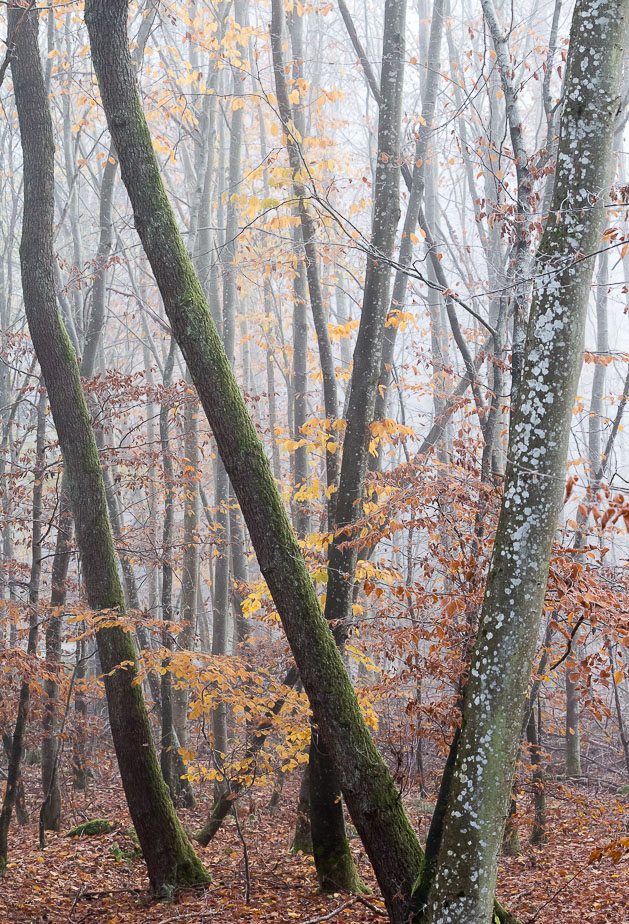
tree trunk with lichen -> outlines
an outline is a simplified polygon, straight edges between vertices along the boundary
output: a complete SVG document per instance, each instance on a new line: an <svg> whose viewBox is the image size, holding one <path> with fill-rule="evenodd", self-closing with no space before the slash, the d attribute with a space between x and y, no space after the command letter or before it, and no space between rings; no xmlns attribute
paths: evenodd
<svg viewBox="0 0 629 924"><path fill-rule="evenodd" d="M525 357L517 403L513 412L504 495L463 709L461 736L435 876L421 918L425 924L482 924L491 920L498 858L537 641L553 541L564 492L565 468L573 404L581 368L584 330L594 262L582 257L598 249L605 213L605 192L609 186L613 131L620 98L620 82L629 0L578 1L574 12L568 56L553 205L540 246L536 282L527 335Z"/></svg>
<svg viewBox="0 0 629 924"><path fill-rule="evenodd" d="M111 731L130 813L146 860L151 887L157 893L168 893L180 886L210 882L210 876L196 856L178 820L160 772L140 683L133 683L138 670L132 635L119 624L126 614L108 516L101 467L75 355L57 310L53 266L54 167L54 140L37 39L38 12L29 10L17 36L11 63L24 159L24 211L20 253L24 303L31 336L47 388L51 410L64 460L89 606L96 612L98 650L105 681ZM14 6L9 8L9 27L12 32L25 10Z"/></svg>

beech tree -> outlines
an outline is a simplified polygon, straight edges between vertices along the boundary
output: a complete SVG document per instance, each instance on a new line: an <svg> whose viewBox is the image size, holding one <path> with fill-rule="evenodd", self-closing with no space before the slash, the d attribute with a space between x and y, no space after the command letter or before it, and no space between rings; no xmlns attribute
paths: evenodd
<svg viewBox="0 0 629 924"><path fill-rule="evenodd" d="M158 895L183 885L209 882L209 875L197 857L178 820L159 768L141 686L133 682L138 668L132 636L121 623L125 616L125 603L117 569L100 462L75 355L57 309L53 268L54 140L38 44L38 12L13 5L9 9L9 36L16 30L11 65L22 143L24 170L24 207L20 255L24 304L32 340L41 367L64 460L89 604L99 617L97 637L99 655L105 679L112 735L131 816L143 851L152 888ZM24 15L19 31L15 28Z"/></svg>
<svg viewBox="0 0 629 924"><path fill-rule="evenodd" d="M330 524L335 533L328 552L328 576L325 615L341 648L344 644L351 615L358 548L348 540L352 524L359 518L369 455L370 427L373 420L382 356L382 346L389 303L390 268L399 216L400 145L406 3L389 1L385 5L381 78L381 98L370 256L367 263L360 324L354 352L346 415L346 428L339 482L330 511L333 515ZM315 728L309 758L310 806L313 852L321 887L330 891L360 889L345 834L340 791L323 744L324 737ZM282 119L289 142L291 169L297 175L301 167L297 143L291 131L292 118L285 84L282 48L283 2L273 0L272 41L275 77ZM302 222L302 233L313 234L304 220L305 204L303 186L294 181ZM409 240L410 229L404 229Z"/></svg>
<svg viewBox="0 0 629 924"><path fill-rule="evenodd" d="M629 4L624 0L578 1L573 14L552 206L537 256L534 293L528 326L521 385L510 428L509 455L503 499L477 638L466 687L460 739L436 870L423 919L431 924L473 924L491 919L498 858L546 588L551 548L563 497L570 422L582 360L585 321L596 250L601 237L611 173L612 142L618 108Z"/></svg>
<svg viewBox="0 0 629 924"><path fill-rule="evenodd" d="M91 1L85 11L93 58L109 128L120 158L121 172L134 211L137 228L163 298L166 311L196 387L247 524L262 573L267 581L295 658L319 728L337 772L346 802L372 861L393 920L401 920L420 864L422 851L401 805L396 785L373 742L339 652L325 620L295 536L274 481L266 454L253 426L184 245L166 195L137 91L127 36L127 2Z"/></svg>

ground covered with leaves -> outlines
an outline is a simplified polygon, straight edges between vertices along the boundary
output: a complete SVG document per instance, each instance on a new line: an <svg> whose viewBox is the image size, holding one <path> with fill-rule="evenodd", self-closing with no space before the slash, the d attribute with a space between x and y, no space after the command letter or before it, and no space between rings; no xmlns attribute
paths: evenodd
<svg viewBox="0 0 629 924"><path fill-rule="evenodd" d="M239 826L230 818L207 849L198 849L213 876L213 884L205 890L180 893L170 902L154 903L149 900L143 860L137 856L123 797L116 775L101 766L98 778L83 795L67 791L66 825L62 834L48 834L46 848L39 848L37 823L11 828L9 866L0 891L0 920L10 922L88 924L207 922L312 922L326 920L342 924L387 920L371 870L357 837L352 837L352 847L361 876L374 892L363 900L341 895L320 895L312 859L288 853L295 819L296 779L285 786L279 813L268 812L268 793L258 793L241 801ZM520 821L521 855L502 859L499 889L500 900L526 924L619 924L629 920L629 800L588 789L551 784L548 793L548 841L540 847L531 847L527 840L530 827L526 793L521 797L522 815ZM87 837L68 837L69 829L89 819L107 819L114 825L108 833ZM426 802L410 794L406 802L423 841L430 821ZM27 793L35 820L37 783L35 768L27 768ZM204 817L204 803L196 810L181 813L187 829L194 832Z"/></svg>

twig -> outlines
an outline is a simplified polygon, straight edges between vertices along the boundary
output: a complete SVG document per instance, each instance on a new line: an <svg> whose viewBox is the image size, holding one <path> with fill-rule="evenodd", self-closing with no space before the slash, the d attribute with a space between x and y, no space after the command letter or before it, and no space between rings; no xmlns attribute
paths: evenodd
<svg viewBox="0 0 629 924"><path fill-rule="evenodd" d="M553 903L559 894L567 888L581 875L590 864L588 864L581 868L562 884L549 899L540 906L538 908L533 917L529 918L525 924L533 924L538 920L541 913L547 906Z"/></svg>
<svg viewBox="0 0 629 924"><path fill-rule="evenodd" d="M84 891L78 895L77 902L79 898L92 900L119 894L138 894L146 892L146 888L136 887L126 887L128 888L111 889L107 889L99 891Z"/></svg>
<svg viewBox="0 0 629 924"><path fill-rule="evenodd" d="M577 620L573 628L565 651L563 655L551 665L550 670L553 671L568 657L572 649L572 644L575 636L579 628L585 619L585 615L581 615Z"/></svg>
<svg viewBox="0 0 629 924"><path fill-rule="evenodd" d="M68 916L68 921L71 921L73 911L75 907L80 900L82 896L84 890L82 888L77 891L69 911Z"/></svg>
<svg viewBox="0 0 629 924"><path fill-rule="evenodd" d="M245 877L245 903L247 906L250 902L251 887L250 878L249 858L247 845L242 832L237 810L237 805L234 805L234 817L238 834L243 846L243 853Z"/></svg>
<svg viewBox="0 0 629 924"><path fill-rule="evenodd" d="M194 918L192 918L190 914L185 913L177 916L166 919L163 919L155 924L181 924L181 922L192 921L197 922L203 920L212 918L215 920L216 911L211 911L209 912L194 912Z"/></svg>
<svg viewBox="0 0 629 924"><path fill-rule="evenodd" d="M366 906L368 908L375 914L380 917L387 918L389 917L387 913L377 906L361 895L356 895L355 900Z"/></svg>
<svg viewBox="0 0 629 924"><path fill-rule="evenodd" d="M313 918L301 923L304 924L318 924L321 922L329 920L337 915L352 905L358 900L358 896L353 896L353 897L324 916Z"/></svg>

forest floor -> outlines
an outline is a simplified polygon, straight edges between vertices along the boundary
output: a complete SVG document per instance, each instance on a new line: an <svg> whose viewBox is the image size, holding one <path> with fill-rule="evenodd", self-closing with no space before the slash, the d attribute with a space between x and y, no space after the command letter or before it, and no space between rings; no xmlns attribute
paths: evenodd
<svg viewBox="0 0 629 924"><path fill-rule="evenodd" d="M87 819L107 818L117 826L111 833L95 837L75 838L48 833L46 849L39 849L37 823L11 827L8 870L0 886L0 922L91 924L164 924L220 922L263 922L301 924L327 919L334 924L357 924L386 920L369 864L356 836L350 841L361 876L374 891L365 904L344 895L325 896L319 893L312 859L288 854L295 817L296 780L285 785L279 815L267 811L268 793L256 793L254 813L249 817L249 797L243 803L247 813L240 824L249 859L250 900L245 900L246 881L243 844L233 819L229 819L209 847L198 851L212 873L213 884L205 890L181 893L173 904L149 902L143 861L120 859L120 852L134 847L125 831L130 824L119 782L111 769L102 764L87 793L66 792L65 831ZM585 788L548 785L548 841L535 849L528 844L530 794L521 795L522 815L520 830L522 855L502 860L498 893L503 904L526 924L623 924L629 923L629 852L625 849L603 851L603 856L590 863L593 852L628 837L629 801ZM431 816L418 811L427 806L412 794L406 800L423 842ZM34 820L38 813L37 768L26 768L27 799ZM187 830L198 829L206 808L202 803L198 809L180 813Z"/></svg>

